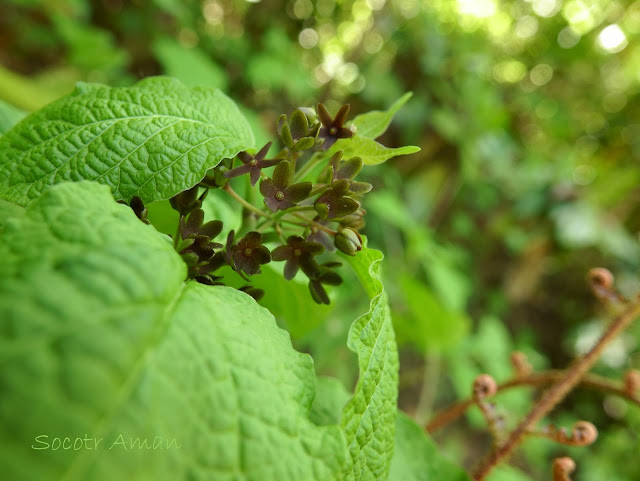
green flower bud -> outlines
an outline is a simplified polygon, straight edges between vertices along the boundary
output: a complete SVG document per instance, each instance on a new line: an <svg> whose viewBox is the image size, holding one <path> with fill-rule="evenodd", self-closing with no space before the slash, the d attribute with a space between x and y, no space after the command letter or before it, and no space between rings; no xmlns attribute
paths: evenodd
<svg viewBox="0 0 640 481"><path fill-rule="evenodd" d="M362 250L362 240L358 232L350 228L342 228L336 235L334 241L335 248L348 255L355 256L355 253Z"/></svg>

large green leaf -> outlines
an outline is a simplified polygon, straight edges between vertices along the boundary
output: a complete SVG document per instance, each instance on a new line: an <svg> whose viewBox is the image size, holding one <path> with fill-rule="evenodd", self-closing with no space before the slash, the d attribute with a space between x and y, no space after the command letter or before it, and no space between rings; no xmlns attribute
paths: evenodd
<svg viewBox="0 0 640 481"><path fill-rule="evenodd" d="M377 165L383 163L392 158L398 156L411 154L420 151L420 148L416 146L407 146L395 148L390 148L383 145L370 138L358 134L349 139L339 139L330 150L330 154L342 150L344 153L344 158L357 157L361 157L365 165Z"/></svg>
<svg viewBox="0 0 640 481"><path fill-rule="evenodd" d="M376 250L365 248L354 257L344 256L351 265L371 300L369 311L355 321L349 332L348 347L358 355L359 371L359 379L353 396L344 409L341 423L345 431L350 455L344 470L344 480L381 480L386 479L393 454L397 394L398 390L398 353L388 303L380 277L382 254Z"/></svg>
<svg viewBox="0 0 640 481"><path fill-rule="evenodd" d="M139 221L128 207L115 203L105 186L83 182L56 185L25 210L0 202L0 218L7 219L0 236L0 472L11 481L48 480L83 481L126 479L141 481L212 480L221 481L337 480L348 455L345 440L339 426L317 426L308 417L314 395L314 376L311 358L293 350L287 333L276 326L274 318L248 296L231 288L205 286L184 280L186 269L167 237ZM67 436L77 449L51 449Z"/></svg>
<svg viewBox="0 0 640 481"><path fill-rule="evenodd" d="M464 470L442 456L433 442L425 433L423 429L405 414L399 413L397 418L395 444L395 455L392 462L388 481L469 481L470 479Z"/></svg>
<svg viewBox="0 0 640 481"><path fill-rule="evenodd" d="M353 121L357 128L358 135L374 139L382 135L387 129L396 114L400 109L411 97L413 93L409 92L399 98L387 111L373 111L356 116Z"/></svg>
<svg viewBox="0 0 640 481"><path fill-rule="evenodd" d="M194 185L203 178L207 170L218 164L222 158L230 157L254 144L254 138L248 124L234 103L220 91L207 88L187 88L177 80L166 78L149 78L130 88L114 88L93 84L79 84L73 93L60 99L28 117L0 138L0 197L21 205L27 205L56 183L67 180L93 180L110 186L116 199L129 199L136 194L146 203L168 198Z"/></svg>
<svg viewBox="0 0 640 481"><path fill-rule="evenodd" d="M441 454L433 441L428 437L423 428L419 426L406 414L399 412L396 419L395 442L394 453L389 474L388 481L470 481L465 471L447 459ZM349 395L341 383L332 378L318 378L316 384L316 397L312 405L311 416L318 424L328 424L339 422L341 408L349 400Z"/></svg>

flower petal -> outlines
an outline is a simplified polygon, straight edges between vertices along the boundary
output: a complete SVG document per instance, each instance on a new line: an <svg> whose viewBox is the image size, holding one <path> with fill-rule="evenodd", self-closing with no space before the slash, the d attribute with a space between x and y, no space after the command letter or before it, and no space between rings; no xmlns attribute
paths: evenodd
<svg viewBox="0 0 640 481"><path fill-rule="evenodd" d="M260 184L260 191L262 195L266 198L271 198L275 196L277 189L274 183L271 179L263 179Z"/></svg>
<svg viewBox="0 0 640 481"><path fill-rule="evenodd" d="M330 128L333 124L333 120L331 116L325 106L321 103L319 103L317 109L318 116L321 122L325 127Z"/></svg>
<svg viewBox="0 0 640 481"><path fill-rule="evenodd" d="M246 234L243 240L246 244L247 247L251 248L255 248L261 246L262 242L262 234L258 232L254 231L251 231Z"/></svg>
<svg viewBox="0 0 640 481"><path fill-rule="evenodd" d="M305 114L301 110L297 109L291 114L290 125L290 129L292 137L296 140L306 136L309 129L309 125L308 120Z"/></svg>
<svg viewBox="0 0 640 481"><path fill-rule="evenodd" d="M200 234L208 236L210 238L215 238L222 231L223 225L222 221L217 220L213 220L208 222L202 226L199 230Z"/></svg>
<svg viewBox="0 0 640 481"><path fill-rule="evenodd" d="M286 280L290 280L294 278L297 273L299 269L299 262L298 258L294 257L290 257L287 261L284 268L284 276Z"/></svg>
<svg viewBox="0 0 640 481"><path fill-rule="evenodd" d="M279 210L280 206L280 202L278 201L273 197L265 197L264 200L265 205L269 208L269 210L273 212L277 212Z"/></svg>
<svg viewBox="0 0 640 481"><path fill-rule="evenodd" d="M265 146L263 146L260 150L253 158L259 161L264 159L264 158L267 154L272 144L272 142L268 142Z"/></svg>
<svg viewBox="0 0 640 481"><path fill-rule="evenodd" d="M269 250L264 246L259 246L255 248L254 247L252 255L253 259L259 264L265 264L271 262L271 256Z"/></svg>
<svg viewBox="0 0 640 481"><path fill-rule="evenodd" d="M231 178L246 174L247 173L251 170L252 166L248 164L245 164L230 170L224 172L223 176L226 178Z"/></svg>
<svg viewBox="0 0 640 481"><path fill-rule="evenodd" d="M336 115L333 120L333 124L334 126L339 128L343 126L349 113L350 109L350 104L344 104L340 109Z"/></svg>
<svg viewBox="0 0 640 481"><path fill-rule="evenodd" d="M286 199L294 203L297 203L307 198L312 190L312 182L302 182L295 184L291 185L284 190L285 199Z"/></svg>
<svg viewBox="0 0 640 481"><path fill-rule="evenodd" d="M273 182L276 187L284 189L290 184L292 176L292 167L289 161L284 160L277 164L273 174Z"/></svg>
<svg viewBox="0 0 640 481"><path fill-rule="evenodd" d="M338 201L331 204L330 207L329 219L333 219L343 217L350 214L354 212L359 208L359 204L354 200L350 198L346 197L341 197Z"/></svg>
<svg viewBox="0 0 640 481"><path fill-rule="evenodd" d="M361 158L358 157L354 157L341 163L335 175L336 179L347 179L352 180L362 169L364 164Z"/></svg>
<svg viewBox="0 0 640 481"><path fill-rule="evenodd" d="M250 174L251 186L254 187L260 178L260 174L261 172L259 167L257 166L252 166L250 170Z"/></svg>
<svg viewBox="0 0 640 481"><path fill-rule="evenodd" d="M316 281L309 281L309 289L312 297L315 302L319 304L325 304L329 305L330 301L326 292L320 282Z"/></svg>
<svg viewBox="0 0 640 481"><path fill-rule="evenodd" d="M271 253L272 260L277 261L283 261L287 259L291 256L291 252L292 248L289 246L281 245L273 250Z"/></svg>

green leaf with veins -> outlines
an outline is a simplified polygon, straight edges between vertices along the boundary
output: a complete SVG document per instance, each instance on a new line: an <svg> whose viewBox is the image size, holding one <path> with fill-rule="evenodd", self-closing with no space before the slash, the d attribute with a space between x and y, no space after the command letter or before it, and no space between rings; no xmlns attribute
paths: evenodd
<svg viewBox="0 0 640 481"><path fill-rule="evenodd" d="M146 203L169 198L193 186L203 178L207 170L215 166L224 158L231 157L254 144L253 134L247 122L233 102L218 90L207 88L188 88L176 80L161 77L145 79L131 88L115 88L94 84L79 84L73 93L58 100L26 118L0 138L0 198L25 206L31 203L54 184L64 181L93 180L110 186L116 199L128 200L136 194Z"/></svg>
<svg viewBox="0 0 640 481"><path fill-rule="evenodd" d="M374 139L380 136L386 131L395 115L400 109L412 96L412 92L408 92L399 99L386 111L373 111L359 115L354 118L353 123L357 128L357 134L360 136Z"/></svg>
<svg viewBox="0 0 640 481"><path fill-rule="evenodd" d="M352 267L371 300L369 311L355 321L351 327L348 338L348 347L354 352L358 354L359 376L354 395L344 408L341 424L344 429L350 454L343 472L344 480L377 480L386 479L393 454L398 384L398 353L388 303L380 277L382 253L366 247L355 256L342 256Z"/></svg>
<svg viewBox="0 0 640 481"><path fill-rule="evenodd" d="M2 394L0 409L0 464L3 475L13 481L49 480L86 481L133 479L140 481L174 481L178 479L227 481L338 480L347 456L345 437L338 426L318 426L309 419L315 382L311 357L293 350L288 334L277 327L271 315L243 293L227 287L213 287L184 281L187 269L167 237L139 221L129 207L114 202L106 186L86 182L55 185L25 210L0 201L0 219L4 219L0 239L0 383ZM82 449L32 449L52 445L54 437L88 438ZM163 449L144 449L148 446L161 442Z"/></svg>
<svg viewBox="0 0 640 481"><path fill-rule="evenodd" d="M416 424L410 417L399 411L395 425L395 447L389 475L386 481L470 481L464 470L445 458L439 451L437 447L421 427ZM318 424L328 424L339 422L341 409L348 400L350 395L337 379L321 377L316 380L316 394L311 411L311 418Z"/></svg>
<svg viewBox="0 0 640 481"><path fill-rule="evenodd" d="M352 157L360 157L365 165L377 165L383 163L392 158L401 155L411 154L420 151L420 148L416 146L407 146L396 148L390 148L383 145L370 138L357 134L349 139L340 139L328 151L331 155L339 150L344 152L343 156L346 160Z"/></svg>

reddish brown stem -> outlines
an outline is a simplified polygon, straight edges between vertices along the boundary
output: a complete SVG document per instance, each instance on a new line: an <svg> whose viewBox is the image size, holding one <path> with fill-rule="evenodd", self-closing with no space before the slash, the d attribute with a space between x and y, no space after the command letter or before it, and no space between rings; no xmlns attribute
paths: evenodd
<svg viewBox="0 0 640 481"><path fill-rule="evenodd" d="M640 406L640 397L634 394L630 395L621 383L617 383L602 376L587 374L581 380L579 384L582 387L621 397L636 405ZM512 379L498 386L498 393L513 388L523 386L542 386L554 383L563 378L565 371L561 370L550 370L548 371L534 373L524 376ZM432 433L457 419L465 413L475 402L470 398L465 400L457 402L437 413L429 422L425 427L427 433Z"/></svg>
<svg viewBox="0 0 640 481"><path fill-rule="evenodd" d="M493 468L513 451L519 445L526 433L534 427L536 423L552 410L579 383L581 379L600 357L604 348L634 320L640 313L640 301L637 297L621 314L616 317L594 346L583 357L579 358L564 372L562 377L549 389L545 392L523 421L519 424L504 443L490 452L475 471L472 477L475 481L480 481L486 478Z"/></svg>

